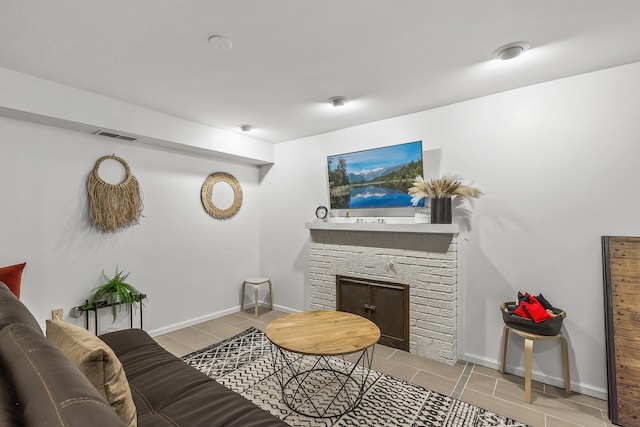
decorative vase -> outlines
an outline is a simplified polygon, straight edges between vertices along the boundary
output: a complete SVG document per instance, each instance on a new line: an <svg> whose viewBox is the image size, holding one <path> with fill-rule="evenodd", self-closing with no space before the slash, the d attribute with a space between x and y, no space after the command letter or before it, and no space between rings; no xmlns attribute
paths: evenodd
<svg viewBox="0 0 640 427"><path fill-rule="evenodd" d="M443 198L431 198L431 224L452 224L452 212L451 197L445 197Z"/></svg>

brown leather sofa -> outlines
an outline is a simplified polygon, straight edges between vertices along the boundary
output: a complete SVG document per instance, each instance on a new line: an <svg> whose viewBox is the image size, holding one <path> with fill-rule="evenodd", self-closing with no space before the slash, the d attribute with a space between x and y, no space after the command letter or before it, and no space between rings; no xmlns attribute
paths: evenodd
<svg viewBox="0 0 640 427"><path fill-rule="evenodd" d="M0 426L74 426L108 427L125 426L120 418L82 373L58 348L45 337L38 323L28 309L11 292L4 283L0 282ZM241 426L245 427L286 426L283 422L239 395L219 384L166 351L142 330L131 329L106 334L101 337L114 351L124 367L136 408L138 426L182 426L189 427L208 426Z"/></svg>

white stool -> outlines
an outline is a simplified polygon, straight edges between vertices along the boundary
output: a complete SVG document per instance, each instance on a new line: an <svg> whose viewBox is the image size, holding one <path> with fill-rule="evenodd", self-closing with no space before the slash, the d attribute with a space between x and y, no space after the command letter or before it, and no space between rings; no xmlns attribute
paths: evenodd
<svg viewBox="0 0 640 427"><path fill-rule="evenodd" d="M571 393L569 370L568 349L566 340L561 333L551 336L540 335L522 331L505 325L503 329L503 337L501 357L500 372L504 374L505 370L509 333L510 331L524 338L525 342L525 402L531 404L531 380L533 344L535 340L559 339L561 343L565 386L565 390L567 394Z"/></svg>
<svg viewBox="0 0 640 427"><path fill-rule="evenodd" d="M248 278L243 281L242 287L242 297L241 310L244 311L245 285L249 284L254 286L255 302L255 317L258 318L259 308L259 299L258 301L259 293L259 285L268 283L269 287L269 295L270 307L273 311L273 303L272 284L270 278Z"/></svg>

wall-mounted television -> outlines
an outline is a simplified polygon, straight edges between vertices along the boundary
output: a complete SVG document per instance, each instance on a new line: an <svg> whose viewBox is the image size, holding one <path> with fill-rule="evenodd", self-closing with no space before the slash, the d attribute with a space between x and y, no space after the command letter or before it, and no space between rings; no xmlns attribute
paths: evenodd
<svg viewBox="0 0 640 427"><path fill-rule="evenodd" d="M360 151L327 156L327 161L330 205L332 210L362 210L375 209L362 215L386 215L380 211L395 208L403 208L411 211L411 198L408 194L408 189L415 180L416 176L423 174L422 141L405 143ZM425 201L421 201L419 206L423 206Z"/></svg>

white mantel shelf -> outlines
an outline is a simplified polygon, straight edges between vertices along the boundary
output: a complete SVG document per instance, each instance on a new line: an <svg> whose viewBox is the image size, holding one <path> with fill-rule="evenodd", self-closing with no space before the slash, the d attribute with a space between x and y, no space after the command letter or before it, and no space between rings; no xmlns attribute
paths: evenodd
<svg viewBox="0 0 640 427"><path fill-rule="evenodd" d="M428 234L459 234L459 224L433 224L417 223L413 224L405 223L342 223L320 222L306 222L305 227L310 230L354 231L373 232L419 233Z"/></svg>

